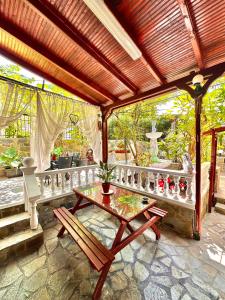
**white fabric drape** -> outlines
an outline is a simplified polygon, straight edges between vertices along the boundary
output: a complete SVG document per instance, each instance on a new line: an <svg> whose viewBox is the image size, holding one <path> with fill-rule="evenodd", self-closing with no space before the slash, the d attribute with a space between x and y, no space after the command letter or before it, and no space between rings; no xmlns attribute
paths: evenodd
<svg viewBox="0 0 225 300"><path fill-rule="evenodd" d="M74 103L65 99L65 98L51 94L38 92L37 95L37 113L35 119L32 123L35 128L32 128L31 147L31 155L34 159L34 162L37 167L37 171L41 172L49 168L50 164L50 154L54 147L54 143L59 135L66 129L69 123L69 116L73 110Z"/></svg>
<svg viewBox="0 0 225 300"><path fill-rule="evenodd" d="M102 160L102 147L101 130L99 130L98 125L98 114L100 114L100 109L90 105L82 105L80 109L81 111L80 116L81 120L79 121L79 125L84 135L87 139L90 148L93 149L94 158L95 162L99 163L100 160Z"/></svg>
<svg viewBox="0 0 225 300"><path fill-rule="evenodd" d="M0 129L7 127L10 123L14 122L23 115L26 111L31 102L32 98L34 94L34 91L30 89L10 82L0 81Z"/></svg>

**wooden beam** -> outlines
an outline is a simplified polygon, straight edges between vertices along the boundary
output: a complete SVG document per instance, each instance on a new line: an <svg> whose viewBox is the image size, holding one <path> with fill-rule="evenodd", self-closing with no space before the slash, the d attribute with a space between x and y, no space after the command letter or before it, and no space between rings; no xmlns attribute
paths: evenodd
<svg viewBox="0 0 225 300"><path fill-rule="evenodd" d="M130 91L135 94L138 90L134 83L130 80L113 64L84 36L73 26L71 24L49 1L45 0L26 0L40 13L49 21L56 27L61 30L76 43L85 51L90 55L109 72L118 80Z"/></svg>
<svg viewBox="0 0 225 300"><path fill-rule="evenodd" d="M189 75L182 78L165 84L144 92L128 98L124 100L119 103L112 104L105 107L105 108L113 110L117 108L123 107L132 104L148 99L170 92L177 90L177 88L181 88L182 85L185 84L187 85L192 83L192 81L193 77L198 74L194 72ZM225 62L219 64L203 70L202 69L201 73L204 77L206 79L213 75L215 73L218 78L218 74L222 75L223 72L225 72ZM207 87L208 89L208 84L211 82L207 81Z"/></svg>
<svg viewBox="0 0 225 300"><path fill-rule="evenodd" d="M145 66L156 80L158 82L161 84L167 83L166 82L166 80L159 71L153 62L147 55L144 50L141 46L136 40L133 33L132 32L131 28L129 28L128 24L125 23L124 19L115 8L115 6L113 3L113 1L107 0L105 0L106 4L111 11L117 19L123 28L127 33L142 53L142 58L141 56L140 60Z"/></svg>
<svg viewBox="0 0 225 300"><path fill-rule="evenodd" d="M197 36L196 30L195 28L194 19L190 10L189 5L190 5L188 0L177 0L178 3L182 14L184 19L184 22L190 38L194 54L199 68L200 68L201 71L204 67L203 55L201 49L198 37Z"/></svg>
<svg viewBox="0 0 225 300"><path fill-rule="evenodd" d="M29 35L23 30L15 25L4 19L4 16L0 16L0 27L34 50L42 55L48 59L64 71L68 73L77 80L81 82L83 84L90 88L95 92L102 95L105 98L114 102L118 101L118 99L109 93L104 89L84 76L83 74L75 69L61 58L52 52L47 48L43 45L36 41L33 37Z"/></svg>
<svg viewBox="0 0 225 300"><path fill-rule="evenodd" d="M85 101L89 102L91 104L95 105L100 106L100 103L98 101L91 98L90 97L83 94L74 88L71 87L52 76L44 72L43 71L24 60L25 59L20 58L10 51L10 50L0 47L0 53L4 56L18 64L24 67L34 73L44 78L62 88L66 90L79 97Z"/></svg>
<svg viewBox="0 0 225 300"><path fill-rule="evenodd" d="M214 131L215 133L224 132L225 130L225 126L221 126L221 127L214 128L207 131L203 132L203 135L211 135Z"/></svg>

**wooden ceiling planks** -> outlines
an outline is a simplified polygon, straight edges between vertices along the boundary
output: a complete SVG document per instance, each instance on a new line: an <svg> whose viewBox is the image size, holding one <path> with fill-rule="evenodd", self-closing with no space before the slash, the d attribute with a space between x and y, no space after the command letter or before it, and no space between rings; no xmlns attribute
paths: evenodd
<svg viewBox="0 0 225 300"><path fill-rule="evenodd" d="M114 0L106 1L110 9L134 41L143 54L142 58L134 61L130 57L83 2L83 0L0 0L0 26L5 30L0 32L0 49L33 70L51 78L53 82L58 84L71 91L76 92L88 101L100 105L108 105L115 107L152 96L161 91L165 91L170 83L185 77L194 71L203 70L225 61L225 1L213 0L162 0L158 1L140 0Z"/></svg>

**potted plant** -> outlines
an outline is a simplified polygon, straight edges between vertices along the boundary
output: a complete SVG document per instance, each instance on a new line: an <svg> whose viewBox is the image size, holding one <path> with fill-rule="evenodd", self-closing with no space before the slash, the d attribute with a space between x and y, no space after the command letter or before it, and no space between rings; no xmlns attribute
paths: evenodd
<svg viewBox="0 0 225 300"><path fill-rule="evenodd" d="M110 167L109 167L107 163L102 163L104 162L100 161L99 170L98 169L99 173L97 175L102 181L102 186L104 194L109 192L110 184L111 180L115 178L116 177L112 174L114 169L116 168L116 166Z"/></svg>
<svg viewBox="0 0 225 300"><path fill-rule="evenodd" d="M61 147L56 147L54 148L52 153L51 160L55 161L56 160L61 156L63 152L63 148L60 146Z"/></svg>
<svg viewBox="0 0 225 300"><path fill-rule="evenodd" d="M6 176L10 178L11 177L21 176L22 174L22 173L19 169L19 168L22 164L22 159L17 152L17 150L13 147L6 150L5 151L5 152L0 155L0 165L4 167Z"/></svg>

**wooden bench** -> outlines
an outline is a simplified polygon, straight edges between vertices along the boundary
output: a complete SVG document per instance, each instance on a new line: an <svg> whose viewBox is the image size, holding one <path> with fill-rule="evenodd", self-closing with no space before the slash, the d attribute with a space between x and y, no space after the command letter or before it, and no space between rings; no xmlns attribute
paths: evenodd
<svg viewBox="0 0 225 300"><path fill-rule="evenodd" d="M110 251L106 248L80 223L78 219L69 212L65 207L63 207L53 210L55 215L77 244L78 244L80 248L85 254L90 261L92 266L99 272L102 271L98 281L94 292L92 298L94 300L96 300L100 298L102 288L111 265L115 257ZM62 231L59 231L58 237L63 235Z"/></svg>
<svg viewBox="0 0 225 300"><path fill-rule="evenodd" d="M154 206L150 208L149 207L148 212L149 212L151 216L156 216L160 218L159 220L163 218L167 215L168 212L159 208L155 206ZM158 240L160 237L160 232L154 223L152 226L153 231L156 233L156 239Z"/></svg>

